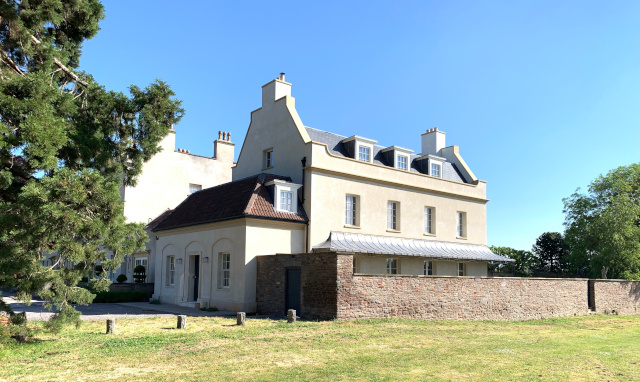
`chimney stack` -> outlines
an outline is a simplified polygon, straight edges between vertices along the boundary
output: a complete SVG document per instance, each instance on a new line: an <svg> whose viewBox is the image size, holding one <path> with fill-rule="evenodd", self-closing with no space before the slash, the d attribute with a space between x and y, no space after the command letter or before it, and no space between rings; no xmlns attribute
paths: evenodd
<svg viewBox="0 0 640 382"><path fill-rule="evenodd" d="M269 107L277 100L282 98L286 96L291 96L291 84L286 82L285 81L285 73L280 73L279 77L266 84L262 88L262 107Z"/></svg>
<svg viewBox="0 0 640 382"><path fill-rule="evenodd" d="M437 127L431 128L433 129L428 129L425 134L422 134L422 155L440 155L441 150L446 147L445 140L445 132L439 131Z"/></svg>

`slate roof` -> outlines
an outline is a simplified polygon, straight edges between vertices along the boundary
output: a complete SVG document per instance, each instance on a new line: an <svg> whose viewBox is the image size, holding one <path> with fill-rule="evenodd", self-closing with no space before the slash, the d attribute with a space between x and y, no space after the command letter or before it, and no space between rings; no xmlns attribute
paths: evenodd
<svg viewBox="0 0 640 382"><path fill-rule="evenodd" d="M272 180L277 179L290 182L291 178L282 176L262 173L257 175L205 189L191 194L151 230L155 232L183 227L205 224L220 221L251 217L306 223L308 219L301 203L298 203L298 213L279 212L274 209L273 198L265 184Z"/></svg>
<svg viewBox="0 0 640 382"><path fill-rule="evenodd" d="M329 150L333 155L345 157L350 157L344 145L341 141L347 137L309 127L305 128L312 141L327 144ZM465 183L469 183L453 163L448 162L444 162L442 168L442 178ZM373 163L381 165L393 167L393 163L388 164L381 152L385 147L378 145L374 145L373 152ZM410 172L420 173L417 168L415 159L420 156L412 153L409 158L411 163Z"/></svg>
<svg viewBox="0 0 640 382"><path fill-rule="evenodd" d="M370 254L400 255L451 260L474 260L504 262L513 262L515 260L495 254L485 245L446 242L371 235L339 232L332 231L324 243L314 246L313 250L319 252L327 251L363 253Z"/></svg>

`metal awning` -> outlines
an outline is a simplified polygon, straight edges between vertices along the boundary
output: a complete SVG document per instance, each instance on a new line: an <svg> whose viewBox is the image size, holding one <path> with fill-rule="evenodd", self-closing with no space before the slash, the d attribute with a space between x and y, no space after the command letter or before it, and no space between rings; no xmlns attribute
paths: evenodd
<svg viewBox="0 0 640 382"><path fill-rule="evenodd" d="M515 260L495 254L485 245L445 242L441 241L413 239L383 236L338 232L332 231L324 243L314 246L313 250L317 252L347 252L371 254L401 255L441 259L462 260L492 261L499 262L513 262Z"/></svg>

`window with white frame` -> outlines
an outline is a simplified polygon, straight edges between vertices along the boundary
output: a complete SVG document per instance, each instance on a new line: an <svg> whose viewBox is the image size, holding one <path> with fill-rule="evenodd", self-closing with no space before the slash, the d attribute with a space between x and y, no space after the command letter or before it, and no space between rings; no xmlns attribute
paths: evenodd
<svg viewBox="0 0 640 382"><path fill-rule="evenodd" d="M346 195L345 219L345 225L356 226L358 225L358 215L357 217L358 209L358 197L354 195Z"/></svg>
<svg viewBox="0 0 640 382"><path fill-rule="evenodd" d="M281 191L280 194L280 210L293 212L292 211L293 205L292 207L293 192L289 191Z"/></svg>
<svg viewBox="0 0 640 382"><path fill-rule="evenodd" d="M398 155L397 158L397 168L403 170L407 170L408 168L408 159L406 156L402 155Z"/></svg>
<svg viewBox="0 0 640 382"><path fill-rule="evenodd" d="M393 258L389 258L388 260L387 258L387 274L398 274L398 260Z"/></svg>
<svg viewBox="0 0 640 382"><path fill-rule="evenodd" d="M466 213L464 212L457 212L456 215L456 231L457 237L463 238L466 237L467 233L466 226Z"/></svg>
<svg viewBox="0 0 640 382"><path fill-rule="evenodd" d="M218 286L222 289L226 289L230 288L230 253L219 253L219 269L220 269L218 281Z"/></svg>
<svg viewBox="0 0 640 382"><path fill-rule="evenodd" d="M424 267L423 274L426 275L433 275L433 261L424 261Z"/></svg>
<svg viewBox="0 0 640 382"><path fill-rule="evenodd" d="M175 256L169 256L168 255L167 260L166 271L167 269L166 278L166 285L169 286L173 286L175 283Z"/></svg>
<svg viewBox="0 0 640 382"><path fill-rule="evenodd" d="M424 210L424 232L427 234L434 234L434 208L432 207L425 207Z"/></svg>
<svg viewBox="0 0 640 382"><path fill-rule="evenodd" d="M273 149L269 149L264 151L264 168L266 169L270 168L274 166L274 154Z"/></svg>
<svg viewBox="0 0 640 382"><path fill-rule="evenodd" d="M441 166L440 164L432 163L431 166L431 174L429 175L436 177L441 177Z"/></svg>
<svg viewBox="0 0 640 382"><path fill-rule="evenodd" d="M371 148L367 146L358 145L358 160L368 162L372 161L370 159Z"/></svg>
<svg viewBox="0 0 640 382"><path fill-rule="evenodd" d="M458 263L457 266L457 275L460 276L465 276L466 274L466 268L464 263Z"/></svg>
<svg viewBox="0 0 640 382"><path fill-rule="evenodd" d="M189 194L192 194L201 190L202 190L202 185L198 184L189 184Z"/></svg>
<svg viewBox="0 0 640 382"><path fill-rule="evenodd" d="M389 201L387 209L387 230L399 230L398 218L399 216L399 203L397 202Z"/></svg>
<svg viewBox="0 0 640 382"><path fill-rule="evenodd" d="M297 213L298 202L297 193L301 185L292 183L279 179L275 179L265 184L268 187L273 187L271 191L274 198L274 209L277 211L291 213Z"/></svg>

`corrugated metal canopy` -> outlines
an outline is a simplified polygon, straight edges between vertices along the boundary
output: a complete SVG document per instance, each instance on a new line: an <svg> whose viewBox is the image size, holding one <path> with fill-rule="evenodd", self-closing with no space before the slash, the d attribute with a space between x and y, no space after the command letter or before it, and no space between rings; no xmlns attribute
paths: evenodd
<svg viewBox="0 0 640 382"><path fill-rule="evenodd" d="M398 255L455 260L471 260L505 262L513 262L515 260L495 254L485 245L457 243L429 240L423 240L371 235L338 232L332 231L329 237L324 243L314 246L312 250L320 252L324 251L347 252L374 254Z"/></svg>

